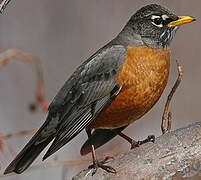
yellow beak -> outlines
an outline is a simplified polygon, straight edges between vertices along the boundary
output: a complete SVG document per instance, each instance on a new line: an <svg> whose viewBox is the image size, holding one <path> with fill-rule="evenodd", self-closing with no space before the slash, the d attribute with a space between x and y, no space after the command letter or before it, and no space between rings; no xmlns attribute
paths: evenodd
<svg viewBox="0 0 201 180"><path fill-rule="evenodd" d="M188 16L177 16L180 18L178 20L170 22L168 25L168 27L173 27L188 23L195 21L196 19L192 17Z"/></svg>

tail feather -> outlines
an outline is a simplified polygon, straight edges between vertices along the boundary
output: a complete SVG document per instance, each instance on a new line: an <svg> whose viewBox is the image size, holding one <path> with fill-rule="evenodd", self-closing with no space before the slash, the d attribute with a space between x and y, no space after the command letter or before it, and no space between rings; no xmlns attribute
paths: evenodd
<svg viewBox="0 0 201 180"><path fill-rule="evenodd" d="M50 126L48 133L49 132L46 136L42 135L42 131L46 128L46 130L52 118L53 117L49 114L46 121L26 145L5 170L4 174L8 174L9 173L14 172L19 174L26 170L37 157L43 150L53 139L55 136L55 132L51 131L52 130Z"/></svg>
<svg viewBox="0 0 201 180"><path fill-rule="evenodd" d="M32 144L28 144L28 146L25 146L25 147L17 156L6 169L4 173L4 174L8 174L9 173L14 172L18 174L20 174L26 170L32 163L42 151L52 140L55 137L49 137L48 139L39 144L35 145L35 144L33 141Z"/></svg>
<svg viewBox="0 0 201 180"><path fill-rule="evenodd" d="M82 155L85 155L91 152L91 145L93 144L95 149L96 149L103 145L112 139L117 135L116 133L108 129L95 129L90 138L85 142L80 151L81 156ZM123 126L123 127L115 129L115 131L120 132L126 128L128 126Z"/></svg>

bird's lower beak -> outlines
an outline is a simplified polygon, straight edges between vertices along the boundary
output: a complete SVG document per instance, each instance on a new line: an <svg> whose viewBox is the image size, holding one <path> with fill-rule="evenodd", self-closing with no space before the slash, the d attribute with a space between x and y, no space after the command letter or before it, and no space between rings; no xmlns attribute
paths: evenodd
<svg viewBox="0 0 201 180"><path fill-rule="evenodd" d="M195 21L196 19L192 17L188 16L178 16L178 20L170 22L168 25L168 27L173 27L188 23Z"/></svg>

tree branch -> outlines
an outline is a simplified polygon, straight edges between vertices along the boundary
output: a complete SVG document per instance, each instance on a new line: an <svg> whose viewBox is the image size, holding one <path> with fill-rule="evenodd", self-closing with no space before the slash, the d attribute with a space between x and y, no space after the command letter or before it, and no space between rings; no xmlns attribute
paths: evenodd
<svg viewBox="0 0 201 180"><path fill-rule="evenodd" d="M7 140L7 139L19 136L32 134L36 133L39 128L32 128L34 129L27 130L23 130L19 131L6 134L1 134L0 132L0 140Z"/></svg>
<svg viewBox="0 0 201 180"><path fill-rule="evenodd" d="M63 166L67 165L72 167L72 166L84 164L87 164L91 162L91 156L87 156L83 157L79 157L68 160L54 160L40 163L32 166L28 169L27 170L26 172L39 169L44 168L59 166ZM120 149L116 148L114 148L112 149L105 154L108 156L115 156L120 153ZM5 175L4 176L3 171L4 170L0 171L0 177L3 177L15 175L17 174L13 173ZM104 158L103 156L99 156L101 157L99 158L103 160Z"/></svg>
<svg viewBox="0 0 201 180"><path fill-rule="evenodd" d="M171 129L171 112L168 113L168 109L173 96L179 86L183 76L182 68L178 61L176 59L178 73L178 77L171 91L168 96L164 109L163 115L162 116L161 129L163 134L164 134L170 131ZM167 128L165 128L166 124L166 120L167 122Z"/></svg>
<svg viewBox="0 0 201 180"><path fill-rule="evenodd" d="M18 49L10 49L0 54L0 67L1 67L9 63L13 60L19 60L23 62L28 62L35 63L32 65L35 65L35 69L37 78L37 87L35 95L36 100L35 101L35 102L30 105L30 110L34 111L36 107L36 105L39 105L41 109L45 112L47 111L49 105L48 104L45 99L45 95L44 91L45 87L45 83L43 77L43 73L41 65L41 61L40 61L39 57L24 52Z"/></svg>
<svg viewBox="0 0 201 180"><path fill-rule="evenodd" d="M31 111L35 111L37 106L38 106L45 112L46 112L48 108L48 104L45 99L45 95L44 91L45 85L43 77L43 73L40 60L37 56L34 56L30 54L24 52L18 49L10 49L6 51L1 53L0 54L0 68L11 62L13 60L19 60L23 62L28 62L33 64L36 72L37 79L37 83L35 96L35 100L34 102L30 104L29 108ZM21 135L32 134L37 131L35 130L37 129L32 129L30 130L25 130L17 132L11 133L5 135L0 133L0 155L3 154L3 147L7 147L7 148L11 154L14 154L14 152L10 146L9 145L9 144L2 140L7 139L13 137L15 137ZM3 2L5 3L8 1L2 1L0 3L0 11L1 13L2 4Z"/></svg>
<svg viewBox="0 0 201 180"><path fill-rule="evenodd" d="M93 170L84 170L74 177L73 180L114 180L119 179L123 180L132 179L176 179L180 179L186 177L190 177L201 174L201 122L199 122L188 126L174 131L161 136L157 138L155 143L148 143L126 153L118 155L116 158L107 164L111 166L117 170L117 174L111 174L106 172L99 168L97 172L93 177L91 175Z"/></svg>

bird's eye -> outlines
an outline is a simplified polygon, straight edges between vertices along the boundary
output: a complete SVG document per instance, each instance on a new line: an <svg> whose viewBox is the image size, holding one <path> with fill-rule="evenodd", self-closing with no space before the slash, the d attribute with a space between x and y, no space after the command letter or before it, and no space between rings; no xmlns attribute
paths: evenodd
<svg viewBox="0 0 201 180"><path fill-rule="evenodd" d="M156 18L152 21L157 25L163 24L162 23L163 20L160 18Z"/></svg>
<svg viewBox="0 0 201 180"><path fill-rule="evenodd" d="M151 20L152 20L152 24L158 27L163 27L163 20L161 16L152 15Z"/></svg>

